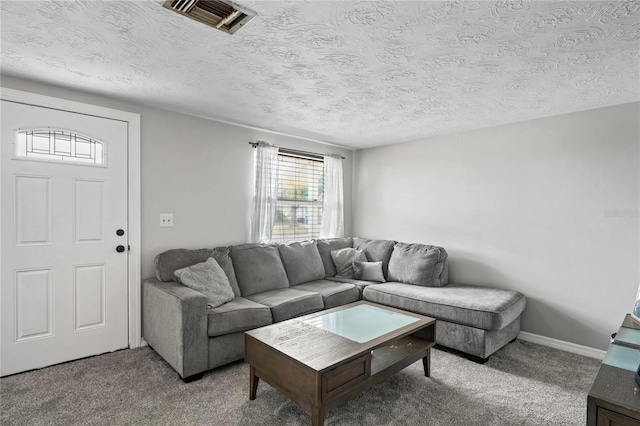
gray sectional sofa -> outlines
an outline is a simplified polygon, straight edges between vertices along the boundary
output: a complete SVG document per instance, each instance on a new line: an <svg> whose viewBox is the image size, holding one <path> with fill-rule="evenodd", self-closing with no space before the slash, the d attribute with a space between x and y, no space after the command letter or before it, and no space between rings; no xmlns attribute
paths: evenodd
<svg viewBox="0 0 640 426"><path fill-rule="evenodd" d="M176 249L161 253L155 258L156 278L143 281L142 295L143 337L186 381L199 377L203 372L243 358L244 354L244 331L364 299L436 318L436 343L461 351L481 362L517 336L520 329L520 316L525 307L525 297L519 292L494 288L448 283L448 255L443 248L421 244L408 244L387 240L366 240L359 238L337 238L276 245L249 244L198 250ZM219 307L209 308L204 294L175 281L174 271L204 262L213 256L226 275L235 297ZM353 271L345 272L345 265L333 257L341 248L343 252L359 254L365 262L352 262L369 271L379 267L376 277L383 277L385 282L370 281L351 276Z"/></svg>

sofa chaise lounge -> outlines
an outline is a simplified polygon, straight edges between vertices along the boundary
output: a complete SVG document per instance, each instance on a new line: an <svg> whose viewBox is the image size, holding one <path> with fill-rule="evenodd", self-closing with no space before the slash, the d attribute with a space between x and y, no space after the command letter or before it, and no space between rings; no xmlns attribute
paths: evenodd
<svg viewBox="0 0 640 426"><path fill-rule="evenodd" d="M175 249L161 253L155 258L156 278L143 281L142 298L143 339L187 381L200 377L203 372L244 358L244 331L364 299L436 318L436 343L463 352L476 361L486 361L490 355L518 336L520 329L520 316L525 307L525 297L516 291L448 282L448 260L446 251L440 247L421 244L407 244L389 240L367 240L349 237L344 238L311 240L299 243L270 245L262 244L248 244L199 250ZM215 308L208 307L204 294L177 282L174 274L176 270L205 262L208 258L214 258L226 275L233 293L231 300ZM360 260L355 262L338 256L346 253Z"/></svg>

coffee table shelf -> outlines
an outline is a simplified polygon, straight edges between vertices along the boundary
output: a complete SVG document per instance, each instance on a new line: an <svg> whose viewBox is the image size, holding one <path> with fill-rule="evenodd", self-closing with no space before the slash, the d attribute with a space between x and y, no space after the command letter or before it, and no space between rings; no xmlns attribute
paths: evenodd
<svg viewBox="0 0 640 426"><path fill-rule="evenodd" d="M373 376L389 368L397 367L399 365L403 364L403 361L409 362L408 366L423 357L416 358L416 354L429 349L434 343L411 336L407 336L399 340L395 341L390 344L373 350L371 362L371 375Z"/></svg>

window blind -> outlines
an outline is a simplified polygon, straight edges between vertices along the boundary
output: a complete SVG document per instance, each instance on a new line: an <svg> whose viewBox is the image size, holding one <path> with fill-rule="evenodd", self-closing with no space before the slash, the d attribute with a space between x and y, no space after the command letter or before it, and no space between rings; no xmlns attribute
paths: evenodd
<svg viewBox="0 0 640 426"><path fill-rule="evenodd" d="M324 187L324 163L322 159L296 154L282 150L278 155L279 172L278 183L278 199L272 237L273 242L299 241L319 237L322 218Z"/></svg>

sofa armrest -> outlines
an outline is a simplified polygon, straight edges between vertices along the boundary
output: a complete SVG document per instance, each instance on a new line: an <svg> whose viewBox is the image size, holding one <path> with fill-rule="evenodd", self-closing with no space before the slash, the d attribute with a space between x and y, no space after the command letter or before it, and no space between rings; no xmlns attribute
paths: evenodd
<svg viewBox="0 0 640 426"><path fill-rule="evenodd" d="M163 282L153 279L143 281L142 288L142 321L143 337L155 351L163 357L179 374L183 379L202 372L208 370L207 302L206 296L188 287L179 284L173 281Z"/></svg>

